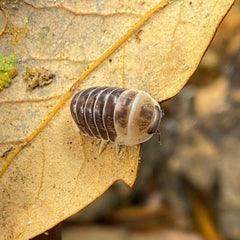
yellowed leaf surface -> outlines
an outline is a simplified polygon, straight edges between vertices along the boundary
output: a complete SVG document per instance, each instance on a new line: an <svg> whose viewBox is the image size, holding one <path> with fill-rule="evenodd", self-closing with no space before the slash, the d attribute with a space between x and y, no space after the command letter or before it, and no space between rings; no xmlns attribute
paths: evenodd
<svg viewBox="0 0 240 240"><path fill-rule="evenodd" d="M1 159L0 200L0 239L28 239L46 230L80 210L99 196L115 181L121 179L131 186L134 182L136 176L139 153L139 146L123 148L120 155L116 153L114 145L109 144L102 154L98 154L99 147L94 139L83 137L73 128L69 109L70 99L75 90L93 86L116 86L140 89L148 92L156 99L160 101L170 98L179 92L196 68L218 25L233 3L231 0L213 1L204 0L194 1L121 1L43 1L27 0L23 1L2 1L1 6L7 14L9 21L7 28L0 38L0 52L5 55L15 54L19 57L18 68L19 74L13 81L11 87L0 92L0 153ZM44 67L56 75L55 80L49 85L29 91L21 76L27 66Z"/></svg>

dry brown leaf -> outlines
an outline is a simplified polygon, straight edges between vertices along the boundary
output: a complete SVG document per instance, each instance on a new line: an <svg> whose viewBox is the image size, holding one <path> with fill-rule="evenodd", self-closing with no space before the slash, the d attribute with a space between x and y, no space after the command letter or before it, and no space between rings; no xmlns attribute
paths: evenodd
<svg viewBox="0 0 240 240"><path fill-rule="evenodd" d="M160 101L167 99L178 93L196 68L218 25L232 4L233 0L213 1L204 0L194 1L175 0L169 1L105 1L60 1L27 0L23 1L2 1L1 4L9 19L8 27L0 39L0 52L5 55L16 53L20 59L18 66L19 74L13 81L11 86L0 93L0 153L1 157L0 210L0 240L11 239L28 239L48 229L81 209L98 197L115 181L121 179L131 186L135 180L138 162L139 146L124 148L121 156L117 156L114 145L109 144L106 150L99 156L96 141L86 137L81 137L72 126L69 108L69 99L78 87L82 88L99 85L126 87L144 90ZM49 86L28 91L20 75L27 66L43 67L56 74L56 78Z"/></svg>

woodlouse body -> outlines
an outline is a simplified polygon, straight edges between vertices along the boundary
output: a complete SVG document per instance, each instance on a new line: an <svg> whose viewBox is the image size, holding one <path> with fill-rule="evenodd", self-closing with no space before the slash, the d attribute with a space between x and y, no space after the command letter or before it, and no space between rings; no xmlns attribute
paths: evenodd
<svg viewBox="0 0 240 240"><path fill-rule="evenodd" d="M132 89L105 87L92 87L79 92L73 97L70 108L73 119L82 133L93 137L123 145L130 146L147 141L156 132L159 126L162 115L161 109L157 101L155 101L147 92Z"/></svg>

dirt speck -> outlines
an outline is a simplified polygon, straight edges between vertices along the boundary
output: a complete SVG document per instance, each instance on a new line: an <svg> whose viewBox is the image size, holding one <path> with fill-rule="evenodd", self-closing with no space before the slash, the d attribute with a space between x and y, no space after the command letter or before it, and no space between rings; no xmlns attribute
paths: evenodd
<svg viewBox="0 0 240 240"><path fill-rule="evenodd" d="M25 72L24 72L22 76L27 85L27 89L31 90L34 88L38 86L42 87L51 83L53 80L55 76L56 75L52 73L48 70L44 68L27 67Z"/></svg>

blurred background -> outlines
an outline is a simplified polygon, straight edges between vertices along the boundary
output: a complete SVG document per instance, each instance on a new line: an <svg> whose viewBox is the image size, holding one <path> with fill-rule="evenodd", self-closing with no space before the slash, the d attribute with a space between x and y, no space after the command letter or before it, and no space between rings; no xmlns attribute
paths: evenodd
<svg viewBox="0 0 240 240"><path fill-rule="evenodd" d="M161 135L160 144L158 136L153 137L150 141L142 145L138 175L134 186L130 188L121 182L116 182L107 192L86 208L74 216L62 223L63 231L63 240L95 239L138 240L144 239L167 240L223 240L240 240L240 234L240 1L237 0L234 5L220 26L198 69L181 92L176 96L160 105L166 114L161 123Z"/></svg>

